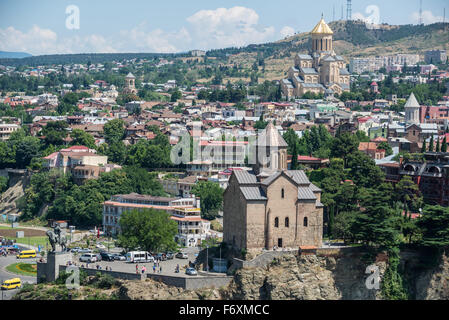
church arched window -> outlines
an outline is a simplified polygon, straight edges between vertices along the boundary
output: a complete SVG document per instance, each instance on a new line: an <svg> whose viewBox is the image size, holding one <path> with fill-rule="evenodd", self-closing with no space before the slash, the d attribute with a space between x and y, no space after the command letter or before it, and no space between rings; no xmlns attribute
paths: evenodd
<svg viewBox="0 0 449 320"><path fill-rule="evenodd" d="M304 227L308 227L308 218L306 217L304 217L304 224L303 222Z"/></svg>
<svg viewBox="0 0 449 320"><path fill-rule="evenodd" d="M274 221L274 227L277 228L279 227L279 219L277 216Z"/></svg>
<svg viewBox="0 0 449 320"><path fill-rule="evenodd" d="M289 225L289 219L287 216L285 219L285 227L287 227L288 229Z"/></svg>
<svg viewBox="0 0 449 320"><path fill-rule="evenodd" d="M284 188L282 188L281 193L281 197L284 198L285 194Z"/></svg>

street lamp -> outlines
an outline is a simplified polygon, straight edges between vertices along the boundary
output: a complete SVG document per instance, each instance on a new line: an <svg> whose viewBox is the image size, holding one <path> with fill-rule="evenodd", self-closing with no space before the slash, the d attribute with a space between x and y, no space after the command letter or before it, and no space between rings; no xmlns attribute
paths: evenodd
<svg viewBox="0 0 449 320"><path fill-rule="evenodd" d="M207 244L206 247L206 272L209 272L208 257L208 250L209 246Z"/></svg>

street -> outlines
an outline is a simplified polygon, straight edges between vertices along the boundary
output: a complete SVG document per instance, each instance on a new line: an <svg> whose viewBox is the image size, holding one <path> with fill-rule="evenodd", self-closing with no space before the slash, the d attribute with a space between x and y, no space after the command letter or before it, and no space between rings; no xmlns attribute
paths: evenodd
<svg viewBox="0 0 449 320"><path fill-rule="evenodd" d="M176 276L185 276L185 269L182 268L187 265L188 265L189 261L194 262L199 251L199 248L191 247L181 250L188 254L188 259L180 259L176 258L169 260L160 262L160 266L163 270L159 274L165 275ZM104 271L106 266L112 268L112 271L119 271L123 272L136 273L136 264L132 263L128 263L125 261L101 261L97 263L93 263L89 264L89 268L96 268L97 265L101 266ZM143 266L147 267L146 268L146 273L153 273L153 267L154 263L138 263L139 273L141 272ZM74 256L74 262L76 262L77 266L86 265L86 263L79 262L79 255ZM179 273L175 273L175 268L179 263L180 271Z"/></svg>
<svg viewBox="0 0 449 320"><path fill-rule="evenodd" d="M32 263L37 261L37 258L31 259L18 260L14 255L11 255L6 257L0 257L0 283L3 283L5 280L18 277L22 280L22 285L25 283L36 283L36 277L32 277L14 274L9 272L4 269L9 265L15 263L19 261L27 263ZM1 290L0 295L0 299L6 300L10 300L15 294L20 289L16 289L12 290ZM27 248L20 248L21 250Z"/></svg>

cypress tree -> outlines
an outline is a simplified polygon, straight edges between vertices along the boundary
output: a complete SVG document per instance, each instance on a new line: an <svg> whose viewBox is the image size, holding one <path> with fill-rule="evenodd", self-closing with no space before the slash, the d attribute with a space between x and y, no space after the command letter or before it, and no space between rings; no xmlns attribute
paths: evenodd
<svg viewBox="0 0 449 320"><path fill-rule="evenodd" d="M447 146L446 135L443 140L441 148L441 152L447 152Z"/></svg>
<svg viewBox="0 0 449 320"><path fill-rule="evenodd" d="M426 147L426 140L424 140L422 146L421 153L425 153L427 148Z"/></svg>
<svg viewBox="0 0 449 320"><path fill-rule="evenodd" d="M438 138L436 146L436 152L440 152L440 143L439 138Z"/></svg>
<svg viewBox="0 0 449 320"><path fill-rule="evenodd" d="M433 152L434 139L433 136L432 136L430 141L428 150L429 152Z"/></svg>

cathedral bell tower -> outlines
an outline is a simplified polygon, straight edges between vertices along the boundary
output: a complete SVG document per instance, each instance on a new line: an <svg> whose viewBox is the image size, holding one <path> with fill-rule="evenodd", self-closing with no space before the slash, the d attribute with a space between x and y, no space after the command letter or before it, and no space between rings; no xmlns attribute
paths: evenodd
<svg viewBox="0 0 449 320"><path fill-rule="evenodd" d="M312 51L313 53L332 52L333 50L333 32L329 26L325 22L323 16L319 22L311 32L312 44Z"/></svg>

